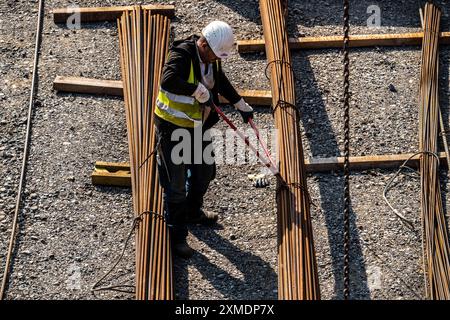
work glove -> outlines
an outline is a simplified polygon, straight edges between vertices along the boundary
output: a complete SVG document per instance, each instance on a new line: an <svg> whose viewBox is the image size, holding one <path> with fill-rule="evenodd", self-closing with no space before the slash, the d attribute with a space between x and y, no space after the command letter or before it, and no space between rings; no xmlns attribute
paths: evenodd
<svg viewBox="0 0 450 320"><path fill-rule="evenodd" d="M199 103L203 104L209 101L211 96L209 90L201 83L199 83L197 87L197 88L192 95Z"/></svg>
<svg viewBox="0 0 450 320"><path fill-rule="evenodd" d="M239 111L243 119L244 124L245 123L248 123L249 119L253 119L253 113L254 113L253 109L250 105L245 102L243 98L241 98L241 100L235 104L234 105L237 111L238 110Z"/></svg>
<svg viewBox="0 0 450 320"><path fill-rule="evenodd" d="M262 188L266 187L270 185L270 182L268 176L265 174L251 174L247 177L253 182L253 186L257 188Z"/></svg>

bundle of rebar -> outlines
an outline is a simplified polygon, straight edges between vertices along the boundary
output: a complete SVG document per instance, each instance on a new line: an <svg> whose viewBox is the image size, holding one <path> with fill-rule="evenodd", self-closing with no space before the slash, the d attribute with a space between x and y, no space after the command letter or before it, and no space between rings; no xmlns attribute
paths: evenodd
<svg viewBox="0 0 450 320"><path fill-rule="evenodd" d="M165 16L157 15L152 15L151 11L136 6L133 10L125 12L118 21L118 27L120 42L121 65L125 102L132 184L133 208L135 213L136 225L136 299L143 300L166 300L173 299L172 264L169 235L163 214L162 191L158 181L155 151L158 145L155 133L153 113L160 83L160 77L168 48L170 20Z"/></svg>
<svg viewBox="0 0 450 320"><path fill-rule="evenodd" d="M425 6L424 15L424 38L422 50L422 65L420 82L419 113L419 149L422 154L420 163L421 179L421 203L424 251L424 257L426 280L426 294L428 299L450 299L450 268L448 236L440 189L439 174L439 160L437 155L438 149L439 111L440 113L439 96L439 31L441 12L436 6L429 3Z"/></svg>
<svg viewBox="0 0 450 320"><path fill-rule="evenodd" d="M266 46L266 53L272 91L275 125L278 131L278 146L280 179L278 179L277 202L278 245L278 298L285 300L304 300L320 299L320 293L310 213L310 200L307 189L306 176L302 143L299 124L299 114L296 105L294 74L290 62L290 56L286 26L284 14L286 9L285 1L279 0L260 0L260 9Z"/></svg>

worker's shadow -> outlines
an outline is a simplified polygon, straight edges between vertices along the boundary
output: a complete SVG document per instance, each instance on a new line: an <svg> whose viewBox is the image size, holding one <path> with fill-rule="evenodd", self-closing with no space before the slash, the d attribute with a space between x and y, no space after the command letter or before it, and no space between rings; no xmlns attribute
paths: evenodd
<svg viewBox="0 0 450 320"><path fill-rule="evenodd" d="M214 263L205 255L197 251L189 261L178 259L174 260L175 282L177 285L175 289L177 299L189 299L188 276L188 265L194 266L203 277L208 280L208 283L221 293L225 299L236 300L246 300L277 299L277 276L269 264L256 255L248 251L240 251L233 243L222 237L213 229L199 226L190 227L190 232L199 240L221 255L227 258L231 263L242 275L241 279L230 274L218 265ZM196 290L203 290L200 287Z"/></svg>
<svg viewBox="0 0 450 320"><path fill-rule="evenodd" d="M339 146L324 103L327 93L322 91L319 87L309 60L308 53L303 52L293 55L292 62L295 70L301 70L301 75L296 81L297 104L302 114L300 118L304 128L306 138L309 142L312 157L335 157L340 156ZM344 180L341 174L330 173L314 174L318 179L322 213L324 217L328 234L328 241L330 248L334 278L334 299L343 299L344 254L343 245ZM351 237L350 252L350 299L370 299L370 292L368 286L366 270L360 241L355 221L355 214L350 207L350 233ZM315 210L313 206L310 210Z"/></svg>
<svg viewBox="0 0 450 320"><path fill-rule="evenodd" d="M243 17L247 18L246 19L256 23L261 24L261 21L259 7L259 1L257 0L245 0L246 4L243 5L241 1L231 0L217 0L215 1L229 8ZM249 7L250 2L251 3L255 4L251 6L251 10Z"/></svg>

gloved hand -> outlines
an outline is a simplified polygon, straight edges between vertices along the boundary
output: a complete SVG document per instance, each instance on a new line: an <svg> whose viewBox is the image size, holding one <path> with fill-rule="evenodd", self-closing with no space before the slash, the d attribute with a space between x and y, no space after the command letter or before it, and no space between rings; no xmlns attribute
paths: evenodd
<svg viewBox="0 0 450 320"><path fill-rule="evenodd" d="M244 124L245 123L248 123L249 119L253 119L253 112L254 114L253 108L244 101L244 99L241 99L240 101L235 104L234 105L237 111L238 110L239 111L243 119Z"/></svg>
<svg viewBox="0 0 450 320"><path fill-rule="evenodd" d="M202 104L203 104L210 100L210 93L208 89L201 83L199 83L196 90L195 91L192 95L196 100Z"/></svg>

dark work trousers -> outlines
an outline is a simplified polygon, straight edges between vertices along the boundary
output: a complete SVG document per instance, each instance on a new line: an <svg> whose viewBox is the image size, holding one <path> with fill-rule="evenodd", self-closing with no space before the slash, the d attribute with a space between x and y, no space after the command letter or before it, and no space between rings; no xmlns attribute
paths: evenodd
<svg viewBox="0 0 450 320"><path fill-rule="evenodd" d="M198 144L195 147L194 140L194 129L179 127L156 116L156 130L159 141L159 145L157 155L158 171L160 184L163 189L164 212L169 227L171 231L171 236L174 243L185 242L188 233L186 225L186 219L188 215L194 217L200 214L200 210L203 204L203 198L208 188L211 181L215 178L216 172L216 165L213 159L210 158L206 160L201 156L206 148L211 144L211 141L196 140ZM186 130L182 133L189 136L187 148L190 148L190 156L182 151L187 149L180 148L182 142L186 142L177 135L175 131L181 130ZM180 154L184 160L180 162ZM202 129L195 129L200 131L202 137ZM172 152L174 149L178 152ZM196 152L197 156L193 156Z"/></svg>

